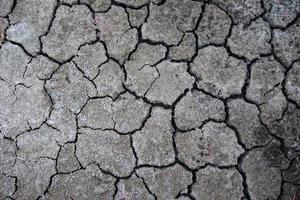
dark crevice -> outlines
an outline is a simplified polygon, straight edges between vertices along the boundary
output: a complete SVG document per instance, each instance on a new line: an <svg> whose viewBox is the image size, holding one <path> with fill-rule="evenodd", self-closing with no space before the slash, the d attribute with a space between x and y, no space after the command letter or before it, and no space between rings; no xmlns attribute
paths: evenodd
<svg viewBox="0 0 300 200"><path fill-rule="evenodd" d="M14 45L16 45L21 48L26 55L32 58L34 58L34 55L33 55L27 51L23 45L17 42L11 40L5 39L4 43L5 42L8 42Z"/></svg>
<svg viewBox="0 0 300 200"><path fill-rule="evenodd" d="M288 94L286 86L288 74L289 72L292 68L295 63L298 62L300 61L300 58L299 61L297 60L295 60L295 61L291 63L290 67L286 70L284 74L284 78L282 82L281 83L282 92L288 102L292 104L298 109L300 109L300 105L298 105L298 103L296 101L289 98L289 94Z"/></svg>
<svg viewBox="0 0 300 200"><path fill-rule="evenodd" d="M243 160L247 154L248 152L246 151L245 153L238 158L238 164L236 168L237 170L241 175L243 180L242 179L243 191L244 196L247 200L251 200L252 199L250 195L248 188L249 190L249 188L247 184L247 176L242 167L242 164Z"/></svg>
<svg viewBox="0 0 300 200"><path fill-rule="evenodd" d="M123 84L123 88L129 93L136 97L136 98L141 99L146 103L152 105L154 107L162 107L166 109L169 109L173 106L165 104L161 102L153 102L147 99L146 97L137 95L134 91L129 90L125 84Z"/></svg>
<svg viewBox="0 0 300 200"><path fill-rule="evenodd" d="M283 152L286 159L290 159L288 158L287 147L285 146L284 139L279 137L270 130L268 125L264 122L261 116L261 112L262 113L260 108L258 105L259 113L260 111L258 118L259 116L260 123L265 127L268 132L269 136L270 135L278 141L279 141L280 145L280 148L282 152Z"/></svg>
<svg viewBox="0 0 300 200"><path fill-rule="evenodd" d="M57 10L60 5L59 0L57 0L56 3L56 4L53 10L51 19L50 20L48 27L44 34L43 34L38 37L40 45L39 53L42 53L43 51L42 52L43 48L42 37L47 36L50 31L53 24L54 20L55 19Z"/></svg>
<svg viewBox="0 0 300 200"><path fill-rule="evenodd" d="M127 132L121 132L115 129L115 127L108 128L102 129L104 128L99 128L91 127L86 125L80 126L78 124L78 117L79 115L88 103L90 100L94 99L111 98L113 102L118 100L122 94L127 93L125 92L120 94L119 95L119 96L115 98L115 99L109 96L97 97L91 97L87 100L78 113L76 113L76 117L77 125L78 129L83 128L88 128L92 130L110 131L113 131L121 135L129 135L133 134L138 131L142 130L145 125L145 124L150 117L151 117L152 107L151 105L149 108L147 114L143 120L142 119L141 125L137 128L131 131ZM140 97L135 97L136 99L140 99ZM114 122L113 118L112 119Z"/></svg>
<svg viewBox="0 0 300 200"><path fill-rule="evenodd" d="M139 159L134 146L133 143L133 138L131 134L130 136L130 144L133 154L135 158L135 166L138 166L138 161Z"/></svg>
<svg viewBox="0 0 300 200"><path fill-rule="evenodd" d="M132 6L125 3L119 2L118 2L115 0L110 0L112 1L112 5L118 6L124 8L124 9L128 8L133 9L140 9L144 7L145 6L149 5L149 3L144 4L139 6Z"/></svg>
<svg viewBox="0 0 300 200"><path fill-rule="evenodd" d="M118 183L121 181L119 180L121 179L117 178L114 184L115 190L112 198L115 199L116 199L116 196L119 190L118 187Z"/></svg>
<svg viewBox="0 0 300 200"><path fill-rule="evenodd" d="M72 62L75 66L78 71L80 71L80 72L86 80L90 82L93 86L95 90L96 94L97 97L98 95L97 86L94 81L87 76L83 70L79 67L75 61L72 61Z"/></svg>
<svg viewBox="0 0 300 200"><path fill-rule="evenodd" d="M149 194L150 194L155 198L153 199L158 200L158 198L155 193L152 192L149 187L146 183L146 182L143 177L141 177L137 174L136 174L139 179L142 180L143 183Z"/></svg>

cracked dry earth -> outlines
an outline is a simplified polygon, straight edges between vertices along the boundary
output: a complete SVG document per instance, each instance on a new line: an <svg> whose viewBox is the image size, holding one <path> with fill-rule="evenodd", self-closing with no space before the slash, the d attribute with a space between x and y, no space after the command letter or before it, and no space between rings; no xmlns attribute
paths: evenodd
<svg viewBox="0 0 300 200"><path fill-rule="evenodd" d="M119 0L0 0L0 199L19 199L24 200L39 199L60 200L64 199L83 200L89 199L140 200L156 199L161 200L300 200L300 0L294 0Z"/></svg>

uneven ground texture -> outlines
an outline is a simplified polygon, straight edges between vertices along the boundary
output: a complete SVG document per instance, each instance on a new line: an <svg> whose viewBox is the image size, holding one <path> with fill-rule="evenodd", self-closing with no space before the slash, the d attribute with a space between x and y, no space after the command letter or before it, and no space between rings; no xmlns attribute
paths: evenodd
<svg viewBox="0 0 300 200"><path fill-rule="evenodd" d="M300 200L300 0L103 0L0 0L0 199L35 200L64 200L149 200Z"/></svg>

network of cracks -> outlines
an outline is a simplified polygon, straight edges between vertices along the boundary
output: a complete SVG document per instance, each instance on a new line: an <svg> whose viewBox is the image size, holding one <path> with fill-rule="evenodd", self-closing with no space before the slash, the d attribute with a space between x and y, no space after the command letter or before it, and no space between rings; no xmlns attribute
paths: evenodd
<svg viewBox="0 0 300 200"><path fill-rule="evenodd" d="M298 0L115 0L0 0L0 199L93 199L140 200L149 199L210 200L214 199L243 200L300 200L300 4Z"/></svg>

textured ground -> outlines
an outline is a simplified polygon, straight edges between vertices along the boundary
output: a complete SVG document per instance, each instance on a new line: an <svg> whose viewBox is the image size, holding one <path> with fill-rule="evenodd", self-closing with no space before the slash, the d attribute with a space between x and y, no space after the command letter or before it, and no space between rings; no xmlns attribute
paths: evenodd
<svg viewBox="0 0 300 200"><path fill-rule="evenodd" d="M82 200L89 199L142 200L147 199L170 200L174 199L185 200L300 200L300 0L213 0L209 1L183 0L0 0L0 199L49 199L58 200L67 199Z"/></svg>

